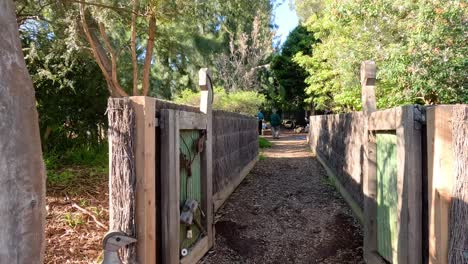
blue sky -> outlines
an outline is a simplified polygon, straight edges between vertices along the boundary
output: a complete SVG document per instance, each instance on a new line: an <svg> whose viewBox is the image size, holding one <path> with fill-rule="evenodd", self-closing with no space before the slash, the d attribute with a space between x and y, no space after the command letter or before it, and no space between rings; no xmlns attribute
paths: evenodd
<svg viewBox="0 0 468 264"><path fill-rule="evenodd" d="M281 2L284 2L276 8L274 14L274 22L278 27L276 35L282 45L286 39L289 33L297 26L299 22L298 17L294 9L290 10L289 1L287 0Z"/></svg>

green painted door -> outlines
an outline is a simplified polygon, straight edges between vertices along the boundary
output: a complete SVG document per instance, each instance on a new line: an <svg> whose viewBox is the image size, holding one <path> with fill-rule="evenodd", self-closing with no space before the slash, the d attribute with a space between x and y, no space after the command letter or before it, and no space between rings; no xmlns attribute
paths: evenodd
<svg viewBox="0 0 468 264"><path fill-rule="evenodd" d="M396 256L398 245L398 208L397 169L397 136L393 133L379 133L376 135L377 141L377 206L377 220L378 242L378 251L380 255L393 264L397 264Z"/></svg>
<svg viewBox="0 0 468 264"><path fill-rule="evenodd" d="M197 153L196 147L196 143L200 135L200 130L180 130L180 165L180 206L181 210L187 199L193 199L197 201L200 207L201 205L201 199L202 195L201 190L201 178L200 153ZM188 238L187 235L189 228L181 223L180 228L180 249L189 249L196 244L201 235L201 229L200 231L196 224L191 226L192 234L192 238ZM202 223L202 217L199 209L197 211L195 217L199 223ZM189 169L184 165L184 160L191 162L191 176L189 176Z"/></svg>

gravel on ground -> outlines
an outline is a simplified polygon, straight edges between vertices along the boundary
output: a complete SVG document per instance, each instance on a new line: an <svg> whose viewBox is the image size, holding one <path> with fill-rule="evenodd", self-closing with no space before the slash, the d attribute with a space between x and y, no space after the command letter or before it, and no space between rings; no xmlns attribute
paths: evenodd
<svg viewBox="0 0 468 264"><path fill-rule="evenodd" d="M306 142L306 135L286 134L282 138L274 140L270 137L265 137L273 143L273 147L262 152L260 161L218 212L215 218L216 244L200 262L204 264L245 263L294 263L357 264L364 263L362 259L362 230L346 203L330 183L322 166L312 154Z"/></svg>

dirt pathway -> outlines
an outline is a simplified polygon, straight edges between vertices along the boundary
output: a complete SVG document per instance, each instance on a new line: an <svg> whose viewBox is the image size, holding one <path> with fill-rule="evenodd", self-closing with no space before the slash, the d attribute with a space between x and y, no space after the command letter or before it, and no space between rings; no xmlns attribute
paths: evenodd
<svg viewBox="0 0 468 264"><path fill-rule="evenodd" d="M362 237L360 225L354 219L346 203L329 183L324 170L316 159L312 157L305 140L305 135L288 135L278 140L267 139L273 142L275 146L263 152L263 157L218 213L216 217L216 245L201 262L206 264L241 263L326 263L331 264L362 263Z"/></svg>

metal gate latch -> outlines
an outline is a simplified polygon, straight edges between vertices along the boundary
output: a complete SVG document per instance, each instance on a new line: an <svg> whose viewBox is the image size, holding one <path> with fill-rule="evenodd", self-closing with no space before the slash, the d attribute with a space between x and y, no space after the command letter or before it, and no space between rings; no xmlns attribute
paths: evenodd
<svg viewBox="0 0 468 264"><path fill-rule="evenodd" d="M122 262L118 255L118 250L137 241L135 238L129 236L123 232L119 231L110 231L104 236L103 242L104 256L102 264L121 264Z"/></svg>

